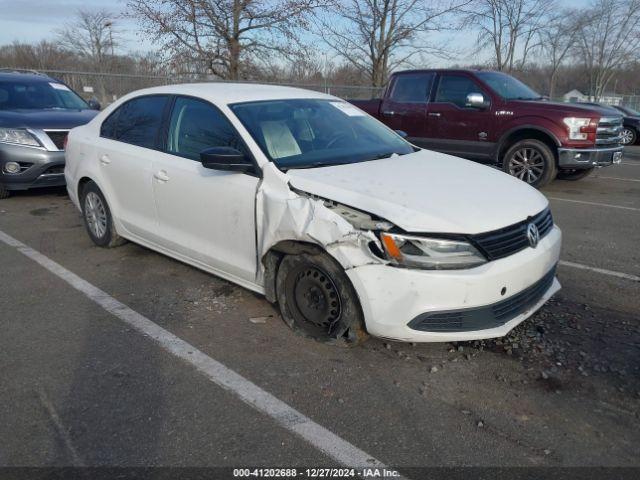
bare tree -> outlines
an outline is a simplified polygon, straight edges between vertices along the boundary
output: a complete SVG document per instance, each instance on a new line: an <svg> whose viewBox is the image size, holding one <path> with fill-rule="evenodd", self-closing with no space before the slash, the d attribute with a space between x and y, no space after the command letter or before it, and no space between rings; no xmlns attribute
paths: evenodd
<svg viewBox="0 0 640 480"><path fill-rule="evenodd" d="M574 10L564 10L549 20L545 27L539 30L541 52L549 72L548 81L548 97L554 98L558 73L561 66L565 61L569 59L574 48L577 45L579 33L582 26L582 17Z"/></svg>
<svg viewBox="0 0 640 480"><path fill-rule="evenodd" d="M524 66L529 55L539 44L536 40L541 29L545 27L549 15L555 5L555 0L475 0L472 4L472 8L467 11L466 19L469 25L474 26L478 29L477 49L476 53L488 47L492 50L492 62L496 69L510 72L516 69L520 69Z"/></svg>
<svg viewBox="0 0 640 480"><path fill-rule="evenodd" d="M594 101L598 101L617 71L629 66L640 58L640 53L638 47L640 43L640 0L595 0L589 11L584 14L582 25L579 32L579 52L589 77L590 94Z"/></svg>
<svg viewBox="0 0 640 480"><path fill-rule="evenodd" d="M96 11L80 10L76 13L76 18L57 31L57 39L61 47L76 53L89 60L95 68L102 69L108 64L108 60L114 56L120 33L115 29L113 15L105 10Z"/></svg>
<svg viewBox="0 0 640 480"><path fill-rule="evenodd" d="M445 30L449 14L455 12L462 6L468 4L470 0L445 0L441 1L409 0L344 0L336 5L325 18L320 20L318 32L329 47L350 64L369 77L371 86L378 87L384 85L390 72L416 55L421 54L445 55L447 51L429 40L428 33Z"/></svg>
<svg viewBox="0 0 640 480"><path fill-rule="evenodd" d="M237 79L241 78L243 64L259 61L261 56L271 56L275 54L288 52L295 43L297 29L307 27L308 17L312 10L320 5L320 0L129 0L127 15L139 22L144 32L161 45L176 62L189 62L203 65L212 73L224 79Z"/></svg>

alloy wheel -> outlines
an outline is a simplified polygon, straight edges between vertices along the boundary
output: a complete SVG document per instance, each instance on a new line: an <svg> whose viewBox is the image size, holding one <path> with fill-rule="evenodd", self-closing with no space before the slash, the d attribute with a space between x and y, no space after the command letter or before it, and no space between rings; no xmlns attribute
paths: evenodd
<svg viewBox="0 0 640 480"><path fill-rule="evenodd" d="M88 226L93 235L97 238L101 238L105 235L107 228L107 216L105 207L100 197L94 192L88 192L85 198L85 218Z"/></svg>
<svg viewBox="0 0 640 480"><path fill-rule="evenodd" d="M628 145L632 143L634 139L634 133L631 129L626 128L624 129L623 129L620 135L621 139L621 143L624 145Z"/></svg>
<svg viewBox="0 0 640 480"><path fill-rule="evenodd" d="M524 181L529 184L533 184L543 175L545 167L545 160L541 153L535 148L526 147L516 151L512 156L509 162L509 173L514 176Z"/></svg>

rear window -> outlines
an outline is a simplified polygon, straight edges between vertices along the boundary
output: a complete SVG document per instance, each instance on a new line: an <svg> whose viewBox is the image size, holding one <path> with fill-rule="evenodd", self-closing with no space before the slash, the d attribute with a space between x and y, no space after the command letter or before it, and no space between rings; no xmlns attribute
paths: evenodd
<svg viewBox="0 0 640 480"><path fill-rule="evenodd" d="M429 72L424 74L411 74L399 75L396 77L390 98L392 101L408 103L423 103L427 101L434 75Z"/></svg>
<svg viewBox="0 0 640 480"><path fill-rule="evenodd" d="M116 109L103 123L101 127L101 136L107 138L147 148L156 148L161 125L163 113L168 97L164 95L155 95L134 98Z"/></svg>
<svg viewBox="0 0 640 480"><path fill-rule="evenodd" d="M0 110L19 110L26 109L30 110L53 109L89 109L87 103L67 86L61 83L52 80L50 81L10 81L4 80L0 82Z"/></svg>

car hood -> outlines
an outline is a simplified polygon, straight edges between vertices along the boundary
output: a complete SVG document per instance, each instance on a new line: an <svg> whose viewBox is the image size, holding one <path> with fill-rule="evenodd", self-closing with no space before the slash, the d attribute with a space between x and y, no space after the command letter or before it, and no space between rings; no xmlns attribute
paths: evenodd
<svg viewBox="0 0 640 480"><path fill-rule="evenodd" d="M368 212L393 223L407 232L475 234L495 230L524 220L540 212L548 206L548 201L541 193L523 182L496 169L459 158L426 150L422 150L415 153L367 162L317 168L289 170L290 183L294 188Z"/></svg>
<svg viewBox="0 0 640 480"><path fill-rule="evenodd" d="M97 115L97 111L88 109L82 110L67 110L45 109L40 110L24 109L22 110L0 110L0 127L22 128L45 129L70 129L88 123L91 119Z"/></svg>
<svg viewBox="0 0 640 480"><path fill-rule="evenodd" d="M622 114L611 108L592 105L584 105L576 103L555 102L539 100L512 100L507 103L512 108L525 108L528 110L538 110L542 113L554 111L559 114L577 116L581 115L586 116L590 116L622 117Z"/></svg>

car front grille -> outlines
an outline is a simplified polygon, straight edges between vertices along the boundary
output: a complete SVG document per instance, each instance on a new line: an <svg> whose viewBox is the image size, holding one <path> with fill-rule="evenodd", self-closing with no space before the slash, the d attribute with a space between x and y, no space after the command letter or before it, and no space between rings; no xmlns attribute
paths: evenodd
<svg viewBox="0 0 640 480"><path fill-rule="evenodd" d="M596 146L601 148L614 147L620 145L621 139L621 134L623 127L623 117L602 117L598 124L596 136Z"/></svg>
<svg viewBox="0 0 640 480"><path fill-rule="evenodd" d="M535 283L522 291L506 299L488 306L442 312L433 312L422 314L411 321L408 326L414 330L434 332L457 332L481 330L499 327L507 323L538 303L552 285L555 276L556 268L555 265L551 270Z"/></svg>
<svg viewBox="0 0 640 480"><path fill-rule="evenodd" d="M64 170L65 166L63 165L54 165L49 167L41 174L51 175L64 174Z"/></svg>
<svg viewBox="0 0 640 480"><path fill-rule="evenodd" d="M67 130L63 131L45 130L45 132L49 137L58 149L59 150L64 150L64 142L68 135L69 131Z"/></svg>
<svg viewBox="0 0 640 480"><path fill-rule="evenodd" d="M20 166L20 173L22 173L26 171L33 166L33 163L29 162L18 162Z"/></svg>
<svg viewBox="0 0 640 480"><path fill-rule="evenodd" d="M487 256L489 260L495 260L509 256L522 250L529 246L529 241L527 237L527 228L530 223L534 223L538 230L540 240L553 228L553 219L550 211L548 208L531 218L510 226L497 230L472 236L472 240L483 252Z"/></svg>

